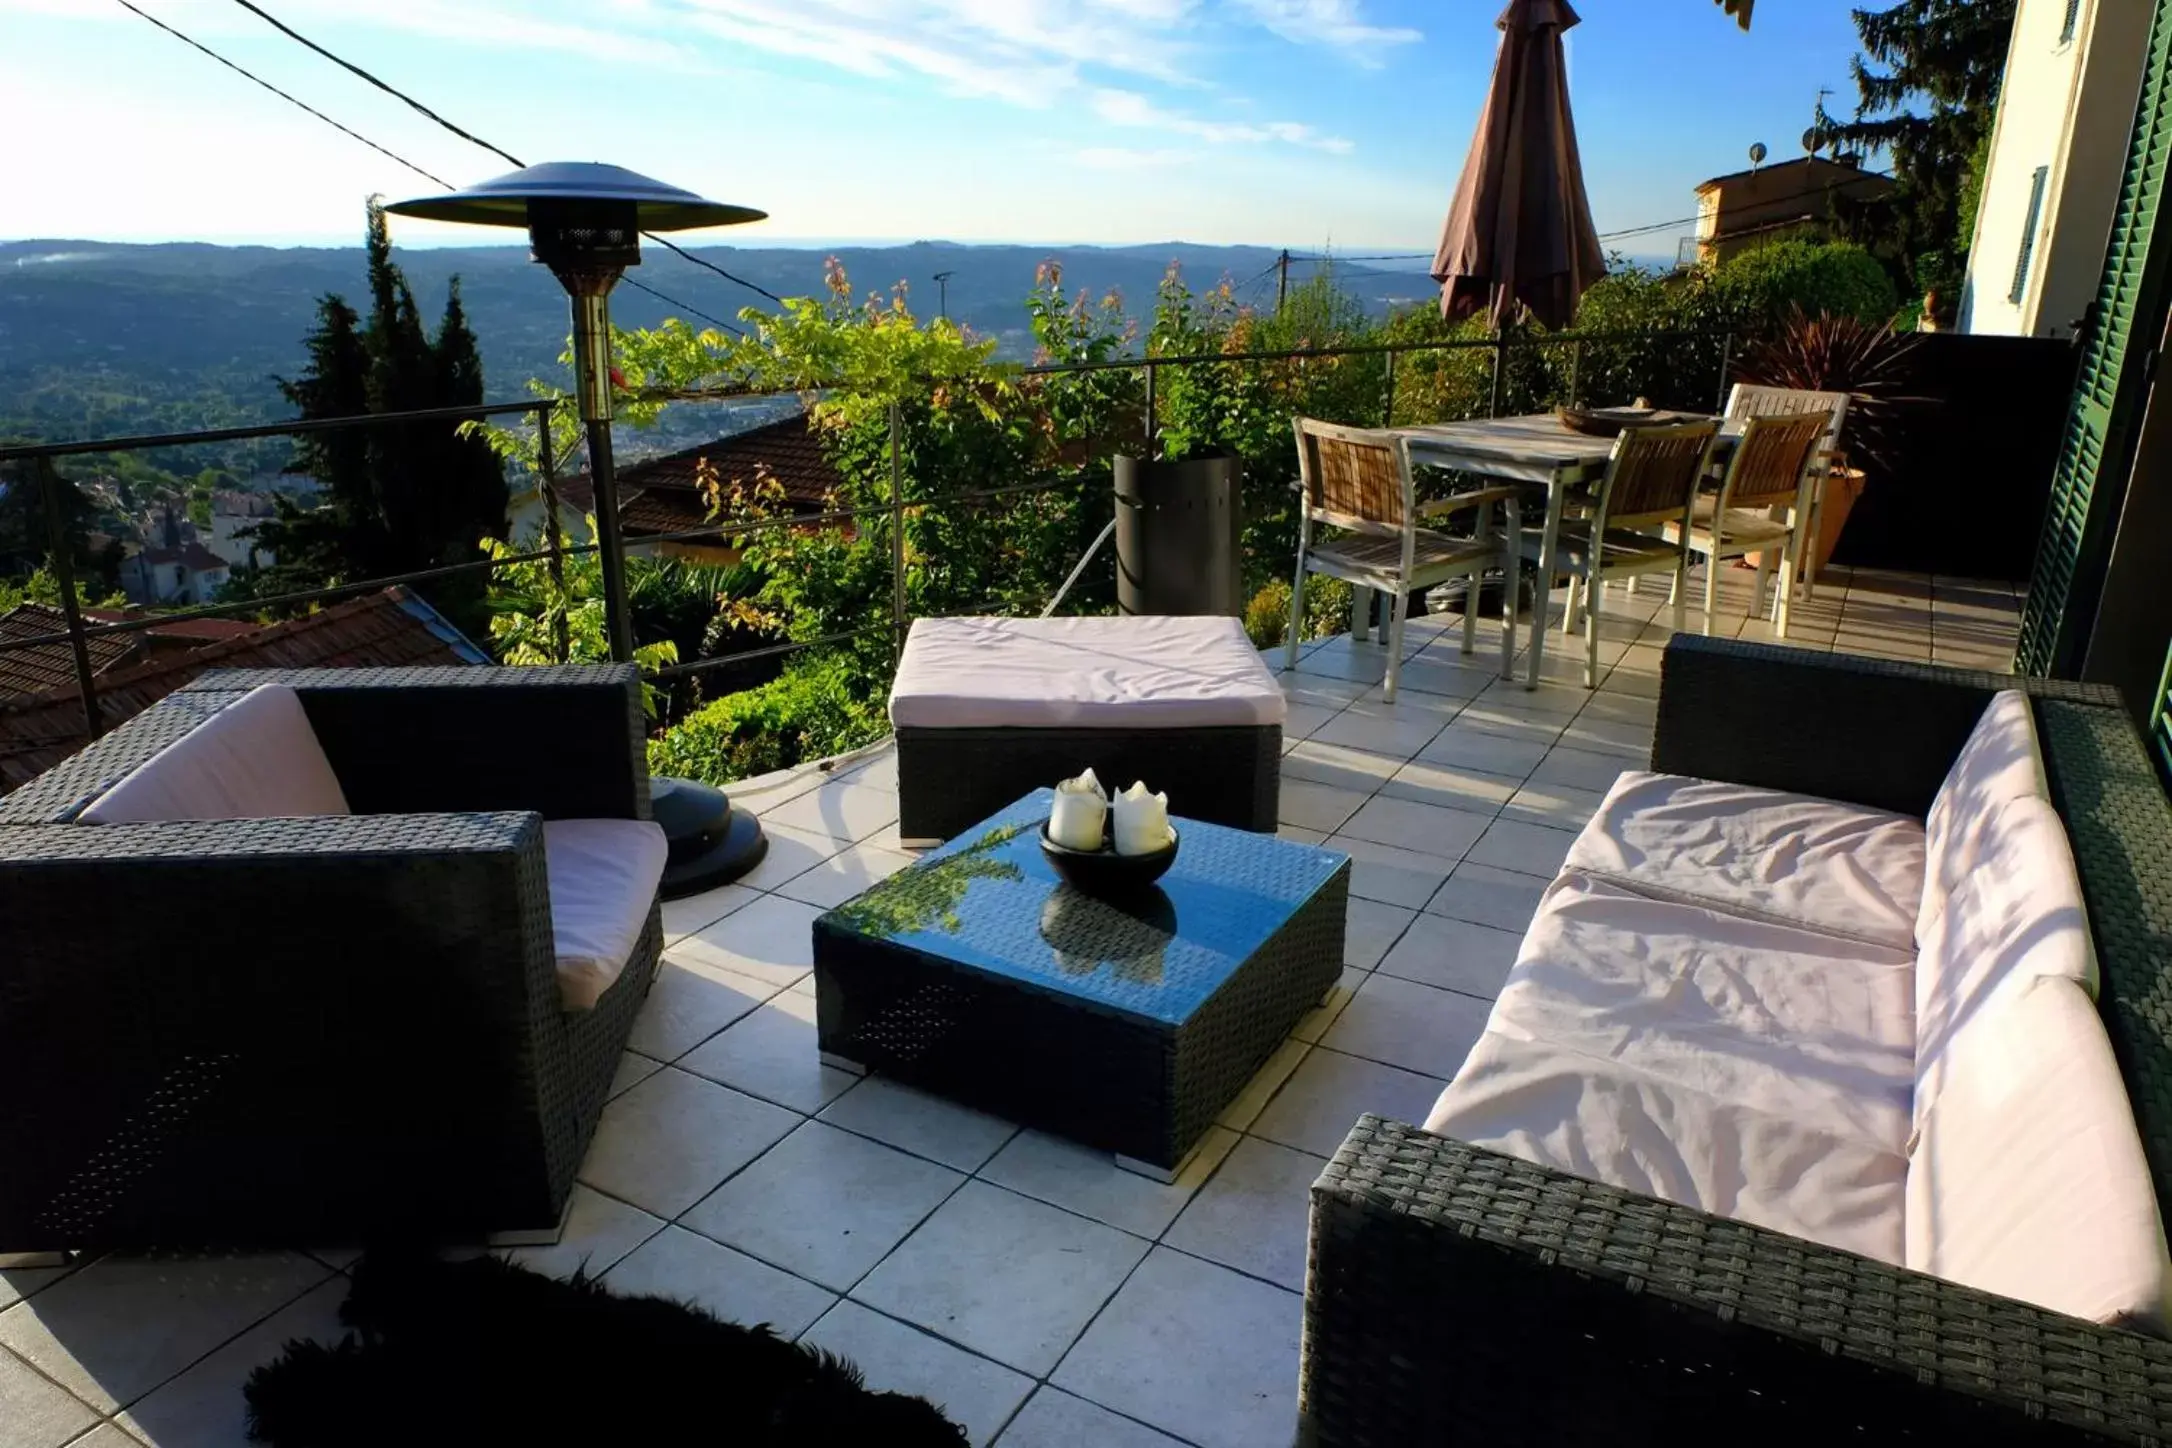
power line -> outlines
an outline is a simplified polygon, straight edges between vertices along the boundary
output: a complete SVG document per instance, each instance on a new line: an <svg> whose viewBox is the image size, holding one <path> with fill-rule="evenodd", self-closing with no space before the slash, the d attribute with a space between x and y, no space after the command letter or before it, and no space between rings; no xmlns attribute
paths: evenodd
<svg viewBox="0 0 2172 1448"><path fill-rule="evenodd" d="M179 30L142 10L128 0L116 0L121 6L161 30L259 86L398 164L447 190L455 189L451 183L363 135L261 78ZM625 278L628 284L692 315L711 322L741 336L745 335L742 330L631 278Z"/></svg>
<svg viewBox="0 0 2172 1448"><path fill-rule="evenodd" d="M450 183L355 131L244 68L238 64L139 8L129 0L116 0L123 8L271 93L409 170L449 190L453 189Z"/></svg>
<svg viewBox="0 0 2172 1448"><path fill-rule="evenodd" d="M454 135L496 155L518 168L527 164L508 151L455 124L418 100L310 39L275 17L251 0L234 0L242 7L293 40L400 101ZM642 232L643 236L680 256L772 301L781 304L783 299L776 294L686 250L654 232Z"/></svg>

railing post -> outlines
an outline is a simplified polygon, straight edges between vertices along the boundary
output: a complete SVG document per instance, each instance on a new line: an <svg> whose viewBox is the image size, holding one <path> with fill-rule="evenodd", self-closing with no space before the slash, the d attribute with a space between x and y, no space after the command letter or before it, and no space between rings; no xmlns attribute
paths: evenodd
<svg viewBox="0 0 2172 1448"><path fill-rule="evenodd" d="M1145 394L1144 454L1149 462L1158 458L1159 436L1157 409L1157 372L1155 363L1149 360L1144 366Z"/></svg>
<svg viewBox="0 0 2172 1448"><path fill-rule="evenodd" d="M61 481L50 459L40 458L37 465L47 527L53 573L58 584L61 606L69 637L88 737L95 738L102 732L102 722L73 569L72 549L69 544L59 492Z"/></svg>
<svg viewBox="0 0 2172 1448"><path fill-rule="evenodd" d="M1396 376L1398 352L1392 348L1386 352L1385 383L1385 395L1383 413L1383 427L1392 428L1396 396Z"/></svg>
<svg viewBox="0 0 2172 1448"><path fill-rule="evenodd" d="M1572 345L1567 404L1573 408L1578 404L1581 366L1584 344L1580 337Z"/></svg>
<svg viewBox="0 0 2172 1448"><path fill-rule="evenodd" d="M551 419L554 403L539 406L535 414L538 431L538 472L546 519L546 539L550 555L547 561L547 570L554 593L554 614L553 629L556 659L561 664L570 662L569 599L567 593L564 569L563 534L559 516L559 497L556 485Z"/></svg>
<svg viewBox="0 0 2172 1448"><path fill-rule="evenodd" d="M901 442L902 419L899 402L893 397L888 408L893 580L892 598L894 644L901 656L905 638L907 605L906 577L905 514L902 487Z"/></svg>
<svg viewBox="0 0 2172 1448"><path fill-rule="evenodd" d="M1729 383L1728 376L1731 365L1732 351L1734 340L1732 329L1728 329L1723 337L1719 375L1719 392L1715 408L1715 412L1724 412L1729 397Z"/></svg>
<svg viewBox="0 0 2172 1448"><path fill-rule="evenodd" d="M1497 326L1493 344L1494 355L1489 400L1489 417L1500 417L1504 394L1507 341L1505 330Z"/></svg>

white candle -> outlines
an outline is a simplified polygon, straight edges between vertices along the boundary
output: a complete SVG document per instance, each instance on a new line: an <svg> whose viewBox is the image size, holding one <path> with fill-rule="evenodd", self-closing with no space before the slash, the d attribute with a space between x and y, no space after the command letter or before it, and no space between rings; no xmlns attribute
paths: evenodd
<svg viewBox="0 0 2172 1448"><path fill-rule="evenodd" d="M1134 785L1116 796L1113 802L1113 830L1116 852L1121 855L1139 855L1157 852L1168 845L1170 838L1166 793L1149 793L1142 781L1135 781Z"/></svg>
<svg viewBox="0 0 2172 1448"><path fill-rule="evenodd" d="M1079 776L1062 781L1056 787L1049 824L1049 836L1058 845L1074 850L1095 851L1102 847L1108 806L1106 794L1090 767Z"/></svg>

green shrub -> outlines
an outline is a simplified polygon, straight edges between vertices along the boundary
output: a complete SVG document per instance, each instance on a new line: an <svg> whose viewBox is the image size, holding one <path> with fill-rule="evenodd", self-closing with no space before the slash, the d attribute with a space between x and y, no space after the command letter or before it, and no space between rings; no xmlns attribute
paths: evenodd
<svg viewBox="0 0 2172 1448"><path fill-rule="evenodd" d="M648 744L651 775L672 775L719 785L847 751L881 739L889 729L881 701L862 698L851 687L856 670L844 655L803 661L769 683L723 697L699 710Z"/></svg>
<svg viewBox="0 0 2172 1448"><path fill-rule="evenodd" d="M1346 630L1352 602L1351 586L1341 580L1314 574L1306 582L1305 638L1312 640ZM1263 586L1247 604L1244 621L1246 632L1256 647L1264 649L1284 643L1290 607L1291 584L1278 579Z"/></svg>
<svg viewBox="0 0 2172 1448"><path fill-rule="evenodd" d="M1891 319L1899 306L1899 297L1889 273L1866 249L1852 243L1788 240L1740 253L1715 268L1712 281L1723 301L1753 332L1771 330L1794 306L1811 315L1822 313L1851 316L1875 325Z"/></svg>

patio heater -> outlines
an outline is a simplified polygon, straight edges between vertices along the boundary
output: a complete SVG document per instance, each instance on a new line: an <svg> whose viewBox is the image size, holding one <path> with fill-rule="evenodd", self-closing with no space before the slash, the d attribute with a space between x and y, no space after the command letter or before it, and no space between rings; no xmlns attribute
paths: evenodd
<svg viewBox="0 0 2172 1448"><path fill-rule="evenodd" d="M443 222L527 228L533 261L548 266L570 298L576 399L586 431L610 652L614 661L631 662L634 642L627 606L611 426L613 413L609 294L625 270L640 263L640 234L741 224L765 218L761 210L716 202L619 167L598 163L551 162L530 166L462 190L387 205L386 212ZM657 778L652 789L654 814L672 841L663 892L668 899L734 880L760 862L768 846L756 819L733 808L724 793L685 779Z"/></svg>

